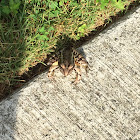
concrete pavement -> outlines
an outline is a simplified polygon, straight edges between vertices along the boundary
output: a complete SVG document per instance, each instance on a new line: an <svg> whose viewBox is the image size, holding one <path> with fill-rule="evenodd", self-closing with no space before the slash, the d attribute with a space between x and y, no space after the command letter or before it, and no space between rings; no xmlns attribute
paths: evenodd
<svg viewBox="0 0 140 140"><path fill-rule="evenodd" d="M25 86L17 91L11 96L4 100L0 104L0 140L140 140L140 7L137 8L106 29L93 39L79 48L79 51L83 52L84 51L86 58L90 65L90 70L88 74L82 73L82 79L80 83L74 86L71 82L75 76L74 72L69 76L65 78L62 75L59 71L55 71L55 82L50 82L47 76L48 70L44 73L36 77L25 85Z"/></svg>

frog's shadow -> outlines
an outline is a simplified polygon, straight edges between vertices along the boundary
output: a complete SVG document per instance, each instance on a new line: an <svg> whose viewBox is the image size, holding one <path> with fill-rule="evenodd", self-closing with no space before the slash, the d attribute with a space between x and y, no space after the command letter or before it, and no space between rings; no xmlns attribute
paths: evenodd
<svg viewBox="0 0 140 140"><path fill-rule="evenodd" d="M70 38L68 36L64 35L65 36L61 36L57 42L56 46L56 50L55 53L57 53L65 47L72 47L77 50L77 52L81 54L85 59L86 57L86 55L82 46L80 42Z"/></svg>
<svg viewBox="0 0 140 140"><path fill-rule="evenodd" d="M86 55L82 46L78 48L77 47L77 51L83 56L84 56L85 59L86 57Z"/></svg>

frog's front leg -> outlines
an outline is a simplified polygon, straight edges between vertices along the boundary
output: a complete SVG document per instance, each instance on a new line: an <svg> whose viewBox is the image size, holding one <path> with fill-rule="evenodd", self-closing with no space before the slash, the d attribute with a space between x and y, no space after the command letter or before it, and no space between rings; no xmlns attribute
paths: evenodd
<svg viewBox="0 0 140 140"><path fill-rule="evenodd" d="M74 84L80 83L79 82L81 79L81 74L80 65L79 64L75 64L75 68L74 69L76 72L76 80L74 82Z"/></svg>
<svg viewBox="0 0 140 140"><path fill-rule="evenodd" d="M54 74L54 70L58 68L58 61L57 61L53 63L49 70L48 75L49 78L52 78Z"/></svg>

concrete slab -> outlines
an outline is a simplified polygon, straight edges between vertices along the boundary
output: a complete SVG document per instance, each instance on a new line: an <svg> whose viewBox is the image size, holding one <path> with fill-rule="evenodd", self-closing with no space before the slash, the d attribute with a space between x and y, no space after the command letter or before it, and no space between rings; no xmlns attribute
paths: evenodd
<svg viewBox="0 0 140 140"><path fill-rule="evenodd" d="M74 73L70 76L64 78L59 71L55 71L55 82L50 82L46 75L48 71L38 76L28 83L21 89L16 92L11 96L4 100L0 104L0 140L75 140L140 140L140 7L139 7L124 17L119 21L101 33L96 37L78 49L83 50L90 65L90 70L88 74L83 73L81 82L76 86L71 83L72 78L76 75Z"/></svg>

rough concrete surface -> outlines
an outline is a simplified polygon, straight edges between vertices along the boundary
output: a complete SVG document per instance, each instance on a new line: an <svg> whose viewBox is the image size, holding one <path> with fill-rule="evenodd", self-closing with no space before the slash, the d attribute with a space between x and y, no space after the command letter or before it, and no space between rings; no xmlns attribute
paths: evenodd
<svg viewBox="0 0 140 140"><path fill-rule="evenodd" d="M86 58L90 65L90 72L86 75L83 69L82 79L80 83L74 86L71 82L75 76L74 72L69 76L65 78L63 76L57 69L55 73L55 81L50 82L47 76L48 70L44 73L38 76L28 83L21 89L17 91L11 96L4 100L0 104L0 140L140 140L140 7L137 8L94 38L79 48L80 51L85 53Z"/></svg>

